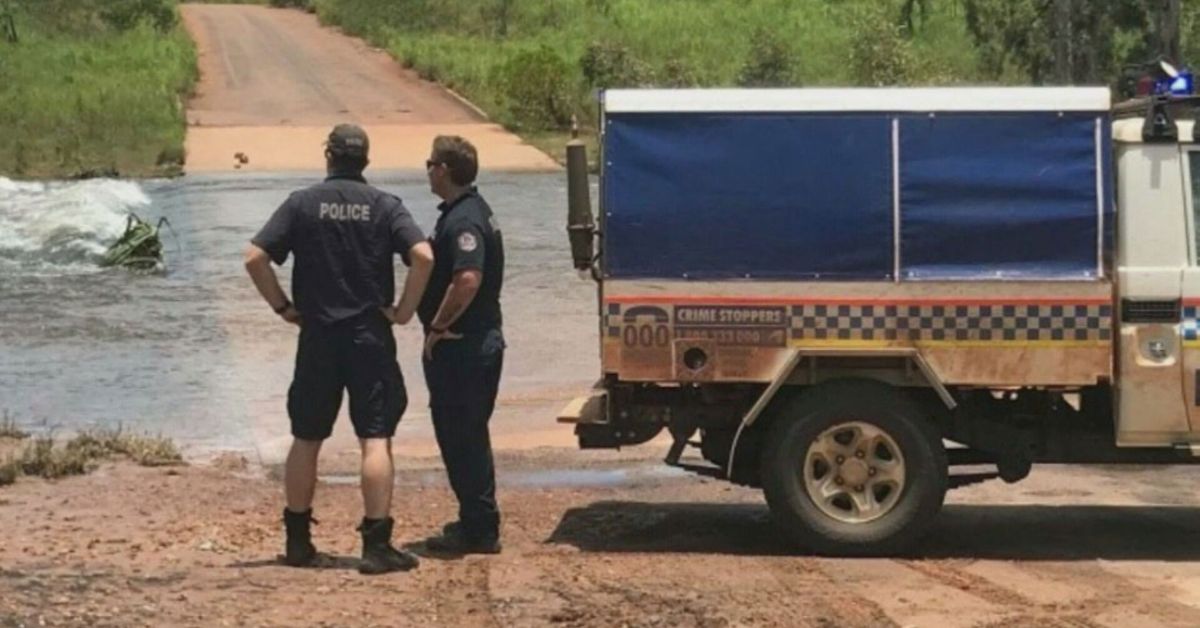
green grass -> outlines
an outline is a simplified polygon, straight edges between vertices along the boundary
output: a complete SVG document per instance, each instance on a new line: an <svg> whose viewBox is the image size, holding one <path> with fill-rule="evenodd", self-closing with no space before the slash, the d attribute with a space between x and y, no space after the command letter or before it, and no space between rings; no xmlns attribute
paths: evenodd
<svg viewBox="0 0 1200 628"><path fill-rule="evenodd" d="M294 8L306 10L313 10L312 0L184 0L187 2L201 4L240 4L267 5L278 8Z"/></svg>
<svg viewBox="0 0 1200 628"><path fill-rule="evenodd" d="M441 82L466 96L500 123L527 136L565 131L572 113L587 125L595 125L597 109L594 93L605 87L824 86L1027 84L1033 80L1032 71L1009 60L998 65L985 57L999 49L1011 53L1014 43L1003 39L1027 32L1032 41L1048 35L1045 26L1010 24L1000 40L977 41L966 25L970 3L954 0L695 0L312 0L321 19L386 49L425 78ZM1185 0L1180 22L1185 59L1200 64L1200 0ZM1131 22L1115 27L1114 66L1139 60L1136 50L1147 34ZM1015 0L988 0L981 3L1002 15L1013 14ZM1119 79L1114 69L1097 79L1117 87ZM917 7L911 24L903 19L905 4Z"/></svg>
<svg viewBox="0 0 1200 628"><path fill-rule="evenodd" d="M531 131L522 135L523 140L549 156L559 163L565 165L567 143L572 139L569 131ZM594 173L599 171L599 159L598 138L595 132L585 129L579 134L586 147L587 151L589 170Z"/></svg>
<svg viewBox="0 0 1200 628"><path fill-rule="evenodd" d="M312 0L185 0L190 3L207 4L242 4L267 5L279 8L287 8L312 9Z"/></svg>
<svg viewBox="0 0 1200 628"><path fill-rule="evenodd" d="M99 9L88 9L88 0L76 0L67 13L54 13L55 4L66 0L42 0L17 4L16 20L19 42L0 41L0 128L5 129L5 141L0 144L0 175L25 178L86 176L90 173L118 173L127 177L177 174L184 157L185 100L197 76L195 52L191 41L177 24L164 30L146 21L119 28L97 17Z"/></svg>
<svg viewBox="0 0 1200 628"><path fill-rule="evenodd" d="M506 0L315 0L320 17L391 51L396 57L422 75L459 91L504 125L521 132L564 130L569 113L529 111L527 95L554 85L584 125L595 123L595 89L608 86L862 85L879 81L910 84L956 83L974 79L978 61L956 3L936 3L909 37L895 24L899 4L890 0L621 0L509 0L507 15L501 10ZM904 65L888 76L865 75L856 68L855 53L866 68L879 65L872 54L893 56L898 49ZM878 50L861 43L865 35L890 39ZM557 57L561 65L547 61L547 54Z"/></svg>

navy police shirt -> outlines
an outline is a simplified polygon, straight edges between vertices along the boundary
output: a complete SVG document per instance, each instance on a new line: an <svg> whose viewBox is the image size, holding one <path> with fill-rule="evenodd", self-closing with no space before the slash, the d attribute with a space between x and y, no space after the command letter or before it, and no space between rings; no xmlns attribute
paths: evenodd
<svg viewBox="0 0 1200 628"><path fill-rule="evenodd" d="M449 329L455 333L473 333L502 328L500 301L505 259L501 231L491 208L473 187L457 199L439 204L440 215L431 238L435 261L429 285L418 309L419 318L426 328L430 326L439 309L455 273L465 270L476 270L482 272L482 283L476 296L467 309Z"/></svg>
<svg viewBox="0 0 1200 628"><path fill-rule="evenodd" d="M295 255L292 284L295 306L305 320L327 325L354 317L370 309L388 306L395 301L394 254L400 254L407 266L409 250L425 237L399 198L370 186L359 176L332 176L322 183L293 193L278 209L251 242L268 253L276 264L283 264L291 253Z"/></svg>

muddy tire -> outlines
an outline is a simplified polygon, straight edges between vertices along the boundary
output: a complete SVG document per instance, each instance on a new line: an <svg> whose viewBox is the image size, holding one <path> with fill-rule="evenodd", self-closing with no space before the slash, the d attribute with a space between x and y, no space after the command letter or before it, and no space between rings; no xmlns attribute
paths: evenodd
<svg viewBox="0 0 1200 628"><path fill-rule="evenodd" d="M938 432L917 406L891 386L870 380L844 380L821 385L783 404L774 414L763 453L761 473L764 491L773 518L802 548L820 554L846 556L894 555L905 550L921 535L941 507L947 488L947 457Z"/></svg>

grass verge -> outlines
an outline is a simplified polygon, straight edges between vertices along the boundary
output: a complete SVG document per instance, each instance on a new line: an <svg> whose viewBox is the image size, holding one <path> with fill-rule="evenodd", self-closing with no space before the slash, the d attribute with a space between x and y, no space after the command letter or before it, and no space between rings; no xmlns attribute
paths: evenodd
<svg viewBox="0 0 1200 628"><path fill-rule="evenodd" d="M442 83L471 100L502 125L522 135L567 129L572 115L594 124L599 90L617 87L736 87L1041 84L1067 70L1070 84L1120 86L1127 67L1157 56L1161 47L1152 25L1167 15L1164 3L1077 2L1066 24L1046 18L1047 0L312 0L321 19L388 51L424 78ZM1179 33L1183 61L1200 59L1200 0L1177 4L1168 30Z"/></svg>
<svg viewBox="0 0 1200 628"><path fill-rule="evenodd" d="M810 0L746 2L739 0L471 0L314 0L319 18L386 50L426 79L440 82L470 99L495 120L550 153L561 157L563 142L545 142L569 128L572 115L590 128L597 119L596 91L611 87L674 87L914 84L949 84L977 80L978 59L956 3L928 3L911 31L896 23L901 2L894 0Z"/></svg>
<svg viewBox="0 0 1200 628"><path fill-rule="evenodd" d="M91 176L160 176L178 174L184 161L185 101L197 77L195 46L180 27L174 0L164 0L156 9L151 2L102 2L95 0L43 0L3 4L14 25L16 37L0 37L0 126L7 134L0 146L0 175L21 178L81 178ZM148 7L143 14L134 10L144 5Z"/></svg>
<svg viewBox="0 0 1200 628"><path fill-rule="evenodd" d="M525 141L548 155L560 164L566 166L566 151L567 143L572 139L569 131L532 131L523 134L522 137ZM586 145L590 172L599 172L599 159L598 138L595 132L589 130L580 133L580 137Z"/></svg>

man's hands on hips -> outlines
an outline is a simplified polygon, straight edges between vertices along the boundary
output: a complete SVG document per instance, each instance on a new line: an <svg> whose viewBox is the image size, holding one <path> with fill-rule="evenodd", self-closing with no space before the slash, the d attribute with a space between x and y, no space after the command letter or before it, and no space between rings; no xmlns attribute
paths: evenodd
<svg viewBox="0 0 1200 628"><path fill-rule="evenodd" d="M390 306L381 308L382 314L393 324L403 326L408 324L415 315L415 311L411 308L407 308L399 306Z"/></svg>
<svg viewBox="0 0 1200 628"><path fill-rule="evenodd" d="M268 253L257 245L252 243L246 249L244 264L246 269L260 294L266 302L284 321L297 326L301 326L301 316L282 289L271 266L272 261Z"/></svg>
<svg viewBox="0 0 1200 628"><path fill-rule="evenodd" d="M444 340L457 340L463 338L462 334L453 333L447 330L439 332L431 330L426 337L424 348L424 357L427 359L432 359L432 353L435 346L440 342Z"/></svg>
<svg viewBox="0 0 1200 628"><path fill-rule="evenodd" d="M285 322L298 326L301 326L301 314L295 309L294 305L289 304L279 315Z"/></svg>

